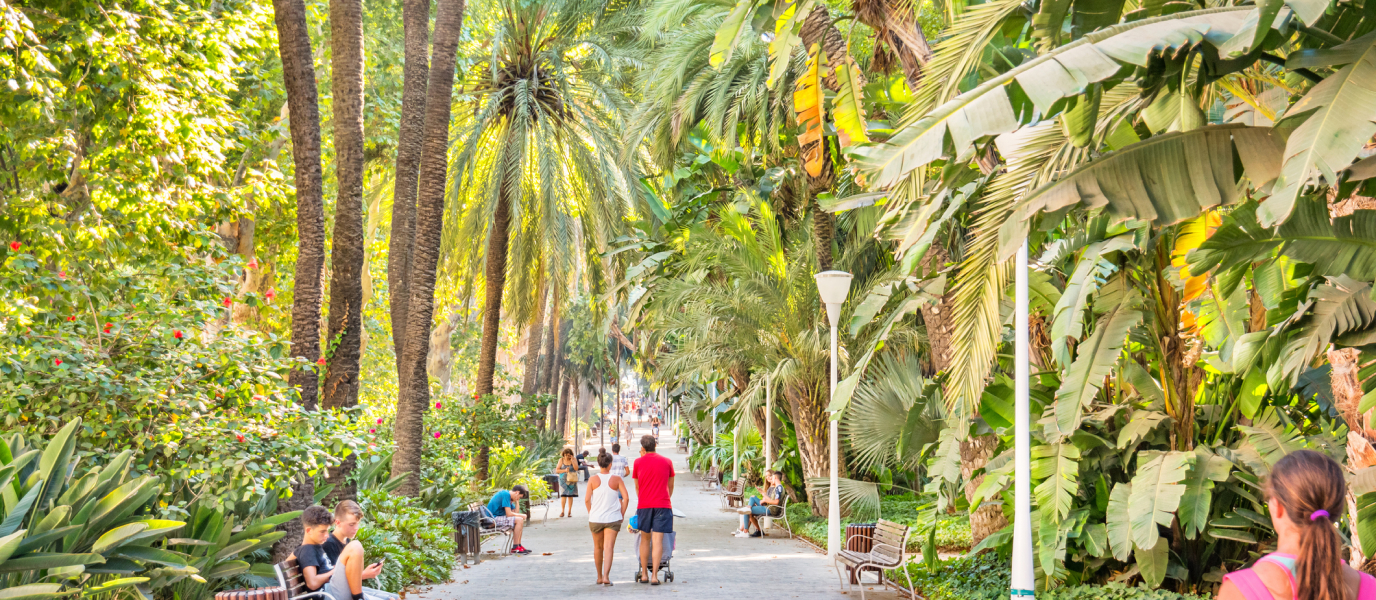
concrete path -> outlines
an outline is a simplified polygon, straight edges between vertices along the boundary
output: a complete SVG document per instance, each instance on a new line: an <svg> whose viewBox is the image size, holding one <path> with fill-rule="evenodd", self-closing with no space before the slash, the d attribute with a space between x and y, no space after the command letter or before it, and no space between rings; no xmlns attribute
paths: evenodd
<svg viewBox="0 0 1376 600"><path fill-rule="evenodd" d="M674 448L668 429L664 429L659 450L674 461L678 475L672 503L688 517L675 520L677 547L671 565L676 580L657 587L634 583L634 539L623 530L618 539L612 571L613 587L598 587L583 496L578 499L573 517L560 519L558 505L553 506L547 521L541 508L534 511L534 522L525 531L523 543L532 553L525 556L496 557L485 553L482 564L454 570L453 582L424 589L414 596L425 600L476 599L497 599L507 596L526 598L601 598L658 596L678 600L700 600L746 597L805 599L860 597L858 587L845 594L830 561L803 542L791 540L777 527L768 538L736 538L731 535L738 523L738 514L722 510L717 495L707 492L700 480L688 471L685 455ZM867 586L867 598L894 598L897 594ZM635 427L637 434L649 433L647 424ZM592 445L587 447L596 455L598 446ZM622 453L632 458L638 452Z"/></svg>

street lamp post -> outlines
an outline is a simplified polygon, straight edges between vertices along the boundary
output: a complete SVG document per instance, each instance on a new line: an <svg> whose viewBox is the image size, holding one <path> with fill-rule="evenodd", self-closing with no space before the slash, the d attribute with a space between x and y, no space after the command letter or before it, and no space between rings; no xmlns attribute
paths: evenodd
<svg viewBox="0 0 1376 600"><path fill-rule="evenodd" d="M1010 594L1011 600L1016 600L1035 595L1032 538L1030 515L1030 403L1029 328L1028 245L1025 239L1016 255L1015 274L1015 483L1015 504Z"/></svg>
<svg viewBox="0 0 1376 600"><path fill-rule="evenodd" d="M848 295L852 275L845 272L832 270L819 273L814 276L821 300L825 304L830 327L830 392L828 400L829 405L835 392L838 379L838 357L837 328L842 304ZM830 471L829 476L830 480L828 500L828 556L834 558L840 549L839 487L838 478L839 463L838 456L838 425L834 413L829 421Z"/></svg>

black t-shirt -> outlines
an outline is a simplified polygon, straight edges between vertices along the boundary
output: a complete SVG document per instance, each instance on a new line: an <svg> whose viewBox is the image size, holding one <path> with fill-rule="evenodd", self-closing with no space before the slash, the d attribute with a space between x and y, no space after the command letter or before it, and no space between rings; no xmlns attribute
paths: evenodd
<svg viewBox="0 0 1376 600"><path fill-rule="evenodd" d="M339 557L349 540L341 541L334 535L330 534L325 542L321 546L332 564L337 564Z"/></svg>
<svg viewBox="0 0 1376 600"><path fill-rule="evenodd" d="M317 575L330 572L334 567L335 561L329 557L322 545L306 544L299 547L295 553L299 565L303 572L306 567L315 567ZM311 591L317 591L319 587L312 588L307 583L307 588Z"/></svg>

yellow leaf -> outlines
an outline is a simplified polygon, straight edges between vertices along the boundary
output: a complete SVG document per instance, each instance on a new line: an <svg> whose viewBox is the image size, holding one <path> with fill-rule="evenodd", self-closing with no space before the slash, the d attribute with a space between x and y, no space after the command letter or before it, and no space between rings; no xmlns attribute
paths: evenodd
<svg viewBox="0 0 1376 600"><path fill-rule="evenodd" d="M863 92L860 82L860 73L852 57L846 55L844 63L837 68L835 73L839 90L833 102L833 115L841 147L847 147L855 143L869 142L866 131L866 116L863 104Z"/></svg>
<svg viewBox="0 0 1376 600"><path fill-rule="evenodd" d="M813 177L819 176L823 167L822 161L823 157L822 138L824 89L822 86L820 65L826 60L825 53L817 43L810 48L807 72L798 81L794 96L794 106L798 124L801 128L798 139L807 173Z"/></svg>
<svg viewBox="0 0 1376 600"><path fill-rule="evenodd" d="M1211 210L1194 219L1184 222L1181 226L1172 251L1172 266L1178 267L1181 280L1185 282L1185 290L1182 302L1189 302L1199 297L1207 287L1207 273L1196 275L1190 274L1186 258L1189 252L1197 248L1214 233L1221 223L1221 216L1217 210Z"/></svg>

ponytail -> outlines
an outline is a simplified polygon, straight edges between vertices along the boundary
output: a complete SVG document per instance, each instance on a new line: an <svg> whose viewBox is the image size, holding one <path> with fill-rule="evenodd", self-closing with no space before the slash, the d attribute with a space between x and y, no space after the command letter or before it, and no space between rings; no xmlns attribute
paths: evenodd
<svg viewBox="0 0 1376 600"><path fill-rule="evenodd" d="M1346 493L1345 480L1340 466L1324 454L1308 450L1300 450L1285 456L1273 467L1268 486L1270 495L1284 507L1288 519L1297 526L1300 537L1298 554L1295 566L1296 600L1346 600L1346 589L1343 576L1340 539L1335 524L1341 515Z"/></svg>

